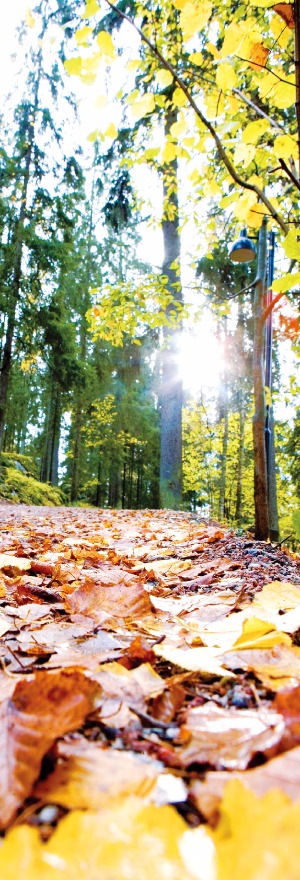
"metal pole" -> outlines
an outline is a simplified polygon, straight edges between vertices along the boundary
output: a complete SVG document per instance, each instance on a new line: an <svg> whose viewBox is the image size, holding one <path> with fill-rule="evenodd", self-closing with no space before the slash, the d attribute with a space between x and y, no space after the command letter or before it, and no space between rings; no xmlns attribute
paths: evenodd
<svg viewBox="0 0 300 880"><path fill-rule="evenodd" d="M269 235L268 274L266 301L266 309L270 309L266 319L266 343L265 366L266 404L265 438L266 450L267 477L268 493L269 525L269 536L271 541L279 541L277 497L276 478L274 424L271 396L272 382L272 311L271 307L272 303L272 285L274 273L274 263L275 235L273 231Z"/></svg>
<svg viewBox="0 0 300 880"><path fill-rule="evenodd" d="M266 404L265 439L266 449L267 468L268 488L270 480L270 452L271 430L271 400L272 378L272 337L273 333L272 320L272 310L270 310L266 320L266 355L265 368ZM268 268L267 277L267 289L265 301L266 310L268 310L272 302L272 286L274 271L274 258L275 236L274 232L270 232L269 237Z"/></svg>

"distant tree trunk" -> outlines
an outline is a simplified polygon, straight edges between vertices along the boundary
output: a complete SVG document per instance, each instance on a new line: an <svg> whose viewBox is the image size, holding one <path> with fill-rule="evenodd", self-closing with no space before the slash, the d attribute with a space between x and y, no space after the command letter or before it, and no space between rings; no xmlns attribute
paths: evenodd
<svg viewBox="0 0 300 880"><path fill-rule="evenodd" d="M178 338L180 333L179 326L175 331L167 327L164 330L164 345L161 356L161 377L160 400L161 433L160 448L160 506L168 508L179 508L182 500L182 381L178 371ZM164 246L163 274L169 279L167 285L171 294L178 302L182 304L182 292L180 282L180 243L179 220L177 163L176 159L163 167L163 194L164 202L162 226ZM175 110L168 110L166 118L164 135L168 136L172 124L176 122L177 114Z"/></svg>
<svg viewBox="0 0 300 880"><path fill-rule="evenodd" d="M260 230L257 281L255 289L253 309L254 325L253 356L254 402L253 432L254 454L254 493L255 515L255 539L260 540L267 540L269 535L268 487L267 478L267 468L265 438L265 349L264 295L266 276L266 224L264 220Z"/></svg>
<svg viewBox="0 0 300 880"><path fill-rule="evenodd" d="M62 410L60 388L53 382L52 382L47 415L46 413L45 434L45 442L41 468L41 481L49 483L54 486L58 485L59 446L60 440L61 420Z"/></svg>
<svg viewBox="0 0 300 880"><path fill-rule="evenodd" d="M237 526L241 526L242 514L242 488L244 464L244 448L245 426L245 415L243 403L243 393L241 390L240 395L239 424L239 440L238 451L237 474L236 495L235 518Z"/></svg>
<svg viewBox="0 0 300 880"><path fill-rule="evenodd" d="M221 522L227 516L226 507L226 488L227 466L228 440L228 431L229 427L228 420L228 378L226 364L226 350L227 328L227 321L225 317L224 326L225 357L224 360L224 369L221 386L220 399L220 418L222 422L223 431L222 432L222 441L221 464L219 486L219 508L218 515Z"/></svg>

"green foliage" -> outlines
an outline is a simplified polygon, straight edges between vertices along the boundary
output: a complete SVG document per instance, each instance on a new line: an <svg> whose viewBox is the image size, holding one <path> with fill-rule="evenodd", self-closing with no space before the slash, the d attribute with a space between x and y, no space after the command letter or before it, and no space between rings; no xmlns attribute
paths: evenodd
<svg viewBox="0 0 300 880"><path fill-rule="evenodd" d="M4 482L0 484L0 497L20 503L51 506L60 506L63 502L63 496L59 489L54 488L48 484L42 483L32 477L22 473L12 467L6 467Z"/></svg>
<svg viewBox="0 0 300 880"><path fill-rule="evenodd" d="M1 466L7 468L11 467L15 467L15 462L19 462L30 476L33 476L36 480L38 476L38 471L37 466L33 459L29 455L12 452L2 452L0 458L0 462Z"/></svg>

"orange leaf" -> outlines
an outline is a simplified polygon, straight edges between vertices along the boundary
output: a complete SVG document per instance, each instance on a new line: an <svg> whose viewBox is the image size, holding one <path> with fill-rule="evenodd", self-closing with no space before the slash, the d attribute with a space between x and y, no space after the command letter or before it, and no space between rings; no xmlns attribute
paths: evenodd
<svg viewBox="0 0 300 880"><path fill-rule="evenodd" d="M279 3L275 5L274 4L273 8L276 13L281 16L281 17L290 29L294 29L295 25L294 13L293 4L285 3Z"/></svg>
<svg viewBox="0 0 300 880"><path fill-rule="evenodd" d="M269 50L261 43L254 43L251 49L250 58L250 67L254 69L264 69L269 54Z"/></svg>

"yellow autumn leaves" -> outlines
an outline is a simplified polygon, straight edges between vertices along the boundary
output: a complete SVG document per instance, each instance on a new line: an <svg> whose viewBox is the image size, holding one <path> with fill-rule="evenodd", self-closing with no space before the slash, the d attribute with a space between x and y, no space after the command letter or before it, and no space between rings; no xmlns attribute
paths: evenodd
<svg viewBox="0 0 300 880"><path fill-rule="evenodd" d="M42 843L37 829L22 824L9 832L0 849L0 872L2 880L14 880L17 876L25 880L86 880L91 877L95 880L110 880L113 876L121 880L153 880L153 876L175 880L258 880L298 880L300 849L299 834L300 802L292 803L284 793L274 789L259 798L237 780L232 780L226 787L220 811L220 818L215 830L210 831L203 828L189 829L173 807L167 806L158 807L134 796L112 802L102 810L75 810L62 819L47 843Z"/></svg>

